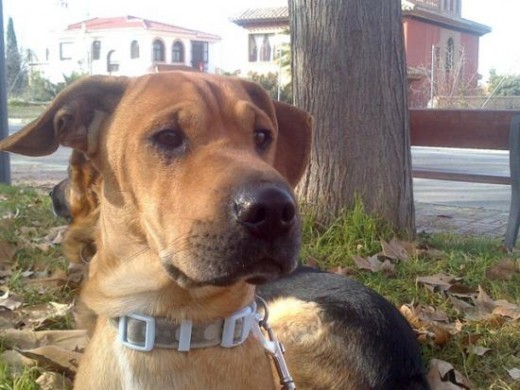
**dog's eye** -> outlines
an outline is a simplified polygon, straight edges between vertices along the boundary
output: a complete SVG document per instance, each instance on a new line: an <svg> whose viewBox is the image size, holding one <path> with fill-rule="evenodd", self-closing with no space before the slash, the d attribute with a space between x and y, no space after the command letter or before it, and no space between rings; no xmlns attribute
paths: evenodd
<svg viewBox="0 0 520 390"><path fill-rule="evenodd" d="M161 131L157 133L153 136L153 142L158 146L162 148L167 150L171 150L176 149L184 145L185 138L181 131L172 129L167 129Z"/></svg>
<svg viewBox="0 0 520 390"><path fill-rule="evenodd" d="M254 142L256 146L256 147L262 151L267 149L271 143L272 141L272 136L270 130L261 129L259 130L255 130L254 133Z"/></svg>

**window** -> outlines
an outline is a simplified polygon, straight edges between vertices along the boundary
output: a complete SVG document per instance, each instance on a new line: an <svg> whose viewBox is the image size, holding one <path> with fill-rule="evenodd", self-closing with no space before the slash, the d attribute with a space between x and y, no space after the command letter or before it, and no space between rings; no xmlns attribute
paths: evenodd
<svg viewBox="0 0 520 390"><path fill-rule="evenodd" d="M172 62L184 63L184 45L180 42L178 41L173 44L172 49Z"/></svg>
<svg viewBox="0 0 520 390"><path fill-rule="evenodd" d="M271 61L271 55L272 51L271 50L271 46L269 40L269 35L265 34L263 38L262 45L260 49L260 61Z"/></svg>
<svg viewBox="0 0 520 390"><path fill-rule="evenodd" d="M71 42L61 42L60 45L60 60L68 60L72 59L72 53L73 43Z"/></svg>
<svg viewBox="0 0 520 390"><path fill-rule="evenodd" d="M130 52L130 57L131 59L135 59L139 58L140 53L139 52L139 45L137 41L135 40L134 39L131 43Z"/></svg>
<svg viewBox="0 0 520 390"><path fill-rule="evenodd" d="M192 67L198 69L202 71L205 70L205 66L208 62L208 42L198 41L191 41L192 51Z"/></svg>
<svg viewBox="0 0 520 390"><path fill-rule="evenodd" d="M165 52L164 43L158 39L153 42L153 61L158 62L164 62L165 60Z"/></svg>
<svg viewBox="0 0 520 390"><path fill-rule="evenodd" d="M99 60L101 56L101 42L97 40L92 42L92 60Z"/></svg>
<svg viewBox="0 0 520 390"><path fill-rule="evenodd" d="M454 42L452 38L449 38L447 42L446 54L446 58L445 69L447 73L451 72L453 69L455 64L454 63L455 60L454 55L455 53Z"/></svg>
<svg viewBox="0 0 520 390"><path fill-rule="evenodd" d="M251 34L250 36L249 34L249 62L256 62L258 59L258 49L255 38L255 35Z"/></svg>
<svg viewBox="0 0 520 390"><path fill-rule="evenodd" d="M259 61L268 62L272 61L274 58L274 47L272 44L274 34L249 34L249 62L255 62Z"/></svg>
<svg viewBox="0 0 520 390"><path fill-rule="evenodd" d="M107 58L107 72L110 73L117 72L119 69L119 61L117 57L117 54L115 50L112 50L108 53Z"/></svg>

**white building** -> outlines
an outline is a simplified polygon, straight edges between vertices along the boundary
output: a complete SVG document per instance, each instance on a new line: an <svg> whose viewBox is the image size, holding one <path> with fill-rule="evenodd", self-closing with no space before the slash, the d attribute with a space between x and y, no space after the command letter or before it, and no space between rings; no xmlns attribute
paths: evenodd
<svg viewBox="0 0 520 390"><path fill-rule="evenodd" d="M133 76L156 71L172 69L181 66L188 66L215 74L218 70L216 62L219 36L203 32L131 16L109 18L95 18L69 25L64 31L57 33L44 54L39 56L39 61L32 64L33 70L39 70L52 81L63 81L63 76L76 72L91 74L104 74Z"/></svg>
<svg viewBox="0 0 520 390"><path fill-rule="evenodd" d="M290 41L289 32L289 19L288 6L283 7L248 9L237 15L230 20L247 31L248 46L248 50L243 56L247 56L246 69L242 69L244 73L252 72L259 73L277 73L280 71L278 57L282 55L281 50L290 50L288 45Z"/></svg>

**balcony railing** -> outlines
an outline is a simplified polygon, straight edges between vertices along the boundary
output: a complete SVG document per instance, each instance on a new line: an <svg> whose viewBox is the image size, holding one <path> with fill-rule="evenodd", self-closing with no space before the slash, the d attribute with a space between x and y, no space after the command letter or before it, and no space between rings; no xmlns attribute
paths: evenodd
<svg viewBox="0 0 520 390"><path fill-rule="evenodd" d="M441 2L440 0L412 0L413 3L434 9L440 10Z"/></svg>

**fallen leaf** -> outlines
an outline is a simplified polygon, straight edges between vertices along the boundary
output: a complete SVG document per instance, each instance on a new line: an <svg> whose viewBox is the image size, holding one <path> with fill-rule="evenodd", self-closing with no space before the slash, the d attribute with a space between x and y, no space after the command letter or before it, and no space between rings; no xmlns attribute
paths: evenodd
<svg viewBox="0 0 520 390"><path fill-rule="evenodd" d="M520 308L518 305L509 302L505 300L498 300L494 302L495 307L491 313L501 316L510 318L515 321L520 319Z"/></svg>
<svg viewBox="0 0 520 390"><path fill-rule="evenodd" d="M516 381L520 381L520 368L515 368L507 370L507 371L511 378Z"/></svg>
<svg viewBox="0 0 520 390"><path fill-rule="evenodd" d="M52 372L45 372L37 378L36 382L39 386L39 390L67 390L72 389L72 381L68 378L62 375Z"/></svg>
<svg viewBox="0 0 520 390"><path fill-rule="evenodd" d="M486 277L492 280L496 280L509 281L513 279L513 274L517 272L517 265L515 261L509 260L502 260L500 263L486 269L485 273Z"/></svg>
<svg viewBox="0 0 520 390"><path fill-rule="evenodd" d="M446 329L440 326L434 325L433 330L433 340L434 344L442 347L448 344L449 340L451 339L451 335L449 331Z"/></svg>
<svg viewBox="0 0 520 390"><path fill-rule="evenodd" d="M409 260L410 256L403 244L398 240L394 237L390 242L386 242L385 240L381 240L382 252L384 256L394 260L406 261Z"/></svg>
<svg viewBox="0 0 520 390"><path fill-rule="evenodd" d="M13 296L7 292L0 297L0 307L13 311L12 310L18 309L23 304L23 300L19 297Z"/></svg>
<svg viewBox="0 0 520 390"><path fill-rule="evenodd" d="M43 346L52 345L71 351L82 351L85 347L88 341L87 331L83 329L75 330L54 330L38 331L26 330L6 329L0 331L0 336L3 342L3 346L8 349L14 348L28 350Z"/></svg>
<svg viewBox="0 0 520 390"><path fill-rule="evenodd" d="M353 260L358 267L358 268L368 270L372 272L383 272L388 275L392 275L395 274L395 265L390 262L391 261L386 260L382 262L379 260L378 255L373 255L373 256L366 258L359 256L354 256Z"/></svg>
<svg viewBox="0 0 520 390"><path fill-rule="evenodd" d="M40 367L66 376L71 379L74 378L82 354L78 352L70 351L63 349L53 345L49 345L30 350L18 350L16 351L28 358L36 361Z"/></svg>
<svg viewBox="0 0 520 390"><path fill-rule="evenodd" d="M427 378L432 390L459 390L463 389L466 390L474 388L473 384L449 363L438 359L432 359L430 362L430 367Z"/></svg>
<svg viewBox="0 0 520 390"><path fill-rule="evenodd" d="M327 272L334 273L342 276L346 276L355 275L356 273L356 271L350 267L346 267L339 266L335 267L334 267L327 270Z"/></svg>
<svg viewBox="0 0 520 390"><path fill-rule="evenodd" d="M454 276L446 274L441 273L437 274L431 276L417 277L416 282L423 285L432 292L446 291L458 280Z"/></svg>
<svg viewBox="0 0 520 390"><path fill-rule="evenodd" d="M1 239L0 244L0 264L3 265L10 263L17 249L15 245L7 241Z"/></svg>
<svg viewBox="0 0 520 390"><path fill-rule="evenodd" d="M311 257L308 257L306 260L305 265L309 267L319 269L320 267L318 262L315 258Z"/></svg>
<svg viewBox="0 0 520 390"><path fill-rule="evenodd" d="M492 350L490 348L482 347L483 346L470 345L468 349L469 352L474 354L478 356L483 356L488 352Z"/></svg>
<svg viewBox="0 0 520 390"><path fill-rule="evenodd" d="M63 226L53 227L48 230L50 232L42 239L46 242L48 242L53 245L60 244L62 243L63 239L63 235L68 226L66 225L61 225Z"/></svg>

